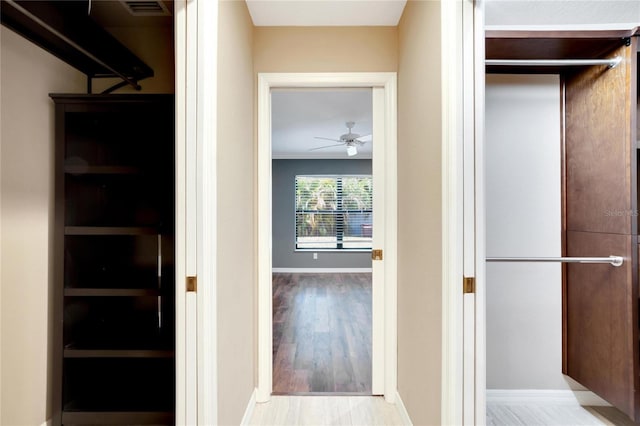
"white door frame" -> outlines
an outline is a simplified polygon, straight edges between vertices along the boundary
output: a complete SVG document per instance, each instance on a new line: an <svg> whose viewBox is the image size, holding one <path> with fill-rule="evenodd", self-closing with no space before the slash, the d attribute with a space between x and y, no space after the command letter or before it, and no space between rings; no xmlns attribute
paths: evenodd
<svg viewBox="0 0 640 426"><path fill-rule="evenodd" d="M476 286L475 291L475 308L473 313L475 332L475 343L473 347L475 396L473 402L475 414L475 424L484 425L486 421L486 253L485 154L485 47L485 0L475 0L473 10L469 13L472 23L468 27L473 27L473 47L465 45L465 48L472 52L472 69L467 70L468 74L473 75L474 87L474 98L469 102L473 102L474 131L473 136L474 155L469 161L473 163L475 184L471 190L474 194L475 208L475 226L474 233Z"/></svg>
<svg viewBox="0 0 640 426"><path fill-rule="evenodd" d="M484 94L484 0L441 1L442 47L442 96L443 132L442 136L443 196L442 202L443 214L443 284L442 371L442 425L472 425L485 423L484 288L484 170L483 166ZM463 277L475 277L475 294L463 294L462 285Z"/></svg>
<svg viewBox="0 0 640 426"><path fill-rule="evenodd" d="M385 238L384 255L384 295L374 296L373 306L384 306L384 316L382 321L373 320L374 346L378 340L384 349L381 364L385 368L379 380L374 368L373 388L382 390L387 401L394 402L397 391L397 202L397 156L396 152L397 136L397 92L396 73L259 73L258 78L258 190L257 209L260 213L258 219L258 379L256 398L257 402L269 401L272 390L272 295L271 176L271 89L281 87L311 88L374 87L374 103L382 101L384 108L384 131L384 156L378 156L377 161L384 161L385 173Z"/></svg>

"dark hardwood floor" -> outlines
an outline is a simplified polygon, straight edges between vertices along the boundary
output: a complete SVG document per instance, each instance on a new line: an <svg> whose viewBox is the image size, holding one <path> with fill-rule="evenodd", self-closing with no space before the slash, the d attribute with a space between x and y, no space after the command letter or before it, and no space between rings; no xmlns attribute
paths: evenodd
<svg viewBox="0 0 640 426"><path fill-rule="evenodd" d="M273 275L273 394L325 393L352 393L371 394L372 303L371 273L331 274L294 274L278 273Z"/></svg>

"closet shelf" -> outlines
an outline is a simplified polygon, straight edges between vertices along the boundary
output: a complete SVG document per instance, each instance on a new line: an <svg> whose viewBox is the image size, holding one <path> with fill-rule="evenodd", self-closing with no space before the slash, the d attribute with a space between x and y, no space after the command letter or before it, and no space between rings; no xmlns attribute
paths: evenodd
<svg viewBox="0 0 640 426"><path fill-rule="evenodd" d="M70 236L76 235L79 236L88 236L111 235L155 235L159 233L157 228L149 227L120 227L98 226L65 226L65 235Z"/></svg>
<svg viewBox="0 0 640 426"><path fill-rule="evenodd" d="M159 289L153 289L135 288L131 289L123 288L64 288L64 295L69 297L102 296L125 297L161 296L162 294Z"/></svg>
<svg viewBox="0 0 640 426"><path fill-rule="evenodd" d="M174 424L175 420L175 416L173 412L169 411L101 411L75 410L71 407L65 409L62 413L62 422L65 424L83 424L106 425L128 425L132 424L145 425L143 424L153 425Z"/></svg>
<svg viewBox="0 0 640 426"><path fill-rule="evenodd" d="M64 349L64 358L174 358L176 353L172 350L142 349L120 349L116 350L108 349Z"/></svg>
<svg viewBox="0 0 640 426"><path fill-rule="evenodd" d="M65 174L80 175L132 175L141 174L142 172L141 168L130 166L96 166L74 165L65 165L64 170Z"/></svg>

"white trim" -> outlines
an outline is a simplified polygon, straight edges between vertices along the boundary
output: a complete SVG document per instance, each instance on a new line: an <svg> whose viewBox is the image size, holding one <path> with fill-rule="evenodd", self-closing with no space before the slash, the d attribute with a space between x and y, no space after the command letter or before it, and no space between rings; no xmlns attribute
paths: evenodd
<svg viewBox="0 0 640 426"><path fill-rule="evenodd" d="M462 11L460 1L441 2L441 13L442 91L442 224L442 359L441 398L441 424L446 425L463 425L463 296L461 287L463 273L462 254L463 246L463 156L461 143L462 113L460 102L462 85L461 63Z"/></svg>
<svg viewBox="0 0 640 426"><path fill-rule="evenodd" d="M182 91L184 98L184 110L180 112L184 117L184 142L181 146L183 153L182 176L182 186L176 188L178 192L184 191L184 203L181 217L184 222L180 224L184 233L177 238L183 239L183 251L180 255L180 260L184 262L183 274L176 277L176 291L184 301L181 321L184 321L184 354L182 367L185 375L184 394L184 418L177 418L176 423L184 422L185 425L198 424L198 343L197 328L198 318L197 311L198 299L195 293L186 293L184 285L186 276L198 276L198 244L200 243L198 235L199 220L198 205L198 141L203 129L199 126L198 107L198 28L197 24L200 1L185 1L185 53L184 57L185 85Z"/></svg>
<svg viewBox="0 0 640 426"><path fill-rule="evenodd" d="M44 422L40 425L43 426L52 426L53 424L53 419L49 418L51 419L48 419Z"/></svg>
<svg viewBox="0 0 640 426"><path fill-rule="evenodd" d="M218 422L218 413L217 318L217 165L217 88L218 1L200 1L198 2L197 25L197 92L196 96L197 132L196 152L197 172L197 263L198 290L196 294L197 310L197 425L212 425Z"/></svg>
<svg viewBox="0 0 640 426"><path fill-rule="evenodd" d="M385 208L384 287L384 298L381 302L384 306L384 393L386 401L394 404L397 391L397 365L398 361L397 324L397 256L398 252L397 235L398 224L397 175L398 160L397 155L397 77L396 73L390 73L384 83L384 123L385 139L384 150L385 172Z"/></svg>
<svg viewBox="0 0 640 426"><path fill-rule="evenodd" d="M486 400L487 404L499 404L503 405L516 404L556 405L593 406L612 406L608 402L598 396L594 393L590 391L554 390L519 390L514 389L502 390L488 389L486 392Z"/></svg>
<svg viewBox="0 0 640 426"><path fill-rule="evenodd" d="M268 402L272 389L272 294L271 212L271 139L270 92L273 87L325 87L330 88L353 87L373 87L384 88L385 146L385 165L387 201L385 207L386 234L384 269L385 278L384 301L384 329L380 334L384 341L384 392L387 402L394 402L397 386L397 217L396 203L397 173L396 169L397 119L396 73L259 73L257 93L258 99L258 190L257 209L262 213L257 217L258 257L258 381L256 402ZM378 335L374 333L374 341Z"/></svg>
<svg viewBox="0 0 640 426"><path fill-rule="evenodd" d="M251 395L240 424L242 426L249 425L251 421L256 405L256 399L257 389L254 389ZM204 423L207 424L209 423Z"/></svg>
<svg viewBox="0 0 640 426"><path fill-rule="evenodd" d="M186 127L186 58L187 54L186 43L187 28L186 23L186 0L177 0L174 5L175 35L175 121L175 204L175 269L176 289L175 293L176 337L175 357L176 369L176 408L175 419L176 425L183 425L186 421L186 340L185 334L186 328L185 313L186 293L179 290L179 283L184 280L186 264L185 259L186 242L185 215L186 210L185 173L186 166L185 151Z"/></svg>
<svg viewBox="0 0 640 426"><path fill-rule="evenodd" d="M411 420L407 410L399 393L400 392L396 392L395 403L397 411L400 416L403 425L406 426L413 426L412 420Z"/></svg>
<svg viewBox="0 0 640 426"><path fill-rule="evenodd" d="M387 197L389 191L386 187L387 182L385 174L386 160L386 129L384 105L385 90L375 86L372 90L372 119L373 125L372 132L374 136L372 143L372 149L376 154L371 163L372 171L371 177L374 190L372 208L374 213L372 219L373 230L372 239L372 248L384 248L386 239L386 227ZM385 336L387 335L384 318L385 302L385 271L386 262L372 261L372 279L371 283L372 303L372 337L371 359L372 365L371 390L373 395L384 394L388 402L392 402L395 397L396 388L386 393L385 384L384 358L386 355ZM384 138L378 137L385 134ZM393 397L389 398L392 393Z"/></svg>
<svg viewBox="0 0 640 426"><path fill-rule="evenodd" d="M271 237L272 216L271 191L271 182L272 178L271 167L271 117L270 84L263 75L259 73L257 90L258 104L257 108L258 136L258 147L257 176L258 182L257 211L263 213L258 215L257 232L257 251L258 267L257 271L258 287L258 368L256 401L261 403L269 401L272 390L272 353L270 349L272 344L272 283L271 270L272 266Z"/></svg>
<svg viewBox="0 0 640 426"><path fill-rule="evenodd" d="M372 268L272 268L272 273L372 273Z"/></svg>
<svg viewBox="0 0 640 426"><path fill-rule="evenodd" d="M475 97L475 179L476 183L475 202L476 224L475 228L476 254L475 334L475 416L479 424L483 424L486 420L486 300L486 278L485 274L486 262L485 187L484 143L485 99L485 35L484 20L485 0L475 0L474 17L475 79L474 91Z"/></svg>

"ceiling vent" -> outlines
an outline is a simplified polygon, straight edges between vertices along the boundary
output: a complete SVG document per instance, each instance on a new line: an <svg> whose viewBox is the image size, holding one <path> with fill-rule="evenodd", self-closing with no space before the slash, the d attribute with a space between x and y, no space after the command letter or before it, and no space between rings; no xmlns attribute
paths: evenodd
<svg viewBox="0 0 640 426"><path fill-rule="evenodd" d="M121 2L129 12L132 16L170 16L171 14L169 10L162 1L158 0L154 1L145 1L125 0L121 0Z"/></svg>

